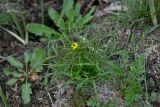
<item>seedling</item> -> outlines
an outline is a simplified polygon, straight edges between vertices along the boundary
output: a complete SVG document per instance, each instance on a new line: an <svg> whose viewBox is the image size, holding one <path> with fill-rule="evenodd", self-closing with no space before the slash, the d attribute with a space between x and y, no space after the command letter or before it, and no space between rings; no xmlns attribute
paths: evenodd
<svg viewBox="0 0 160 107"><path fill-rule="evenodd" d="M7 60L13 67L13 69L4 69L4 73L6 76L10 76L12 77L11 79L7 81L7 85L13 86L16 82L20 82L21 84L21 96L23 100L24 105L25 104L28 104L30 101L30 97L32 93L31 84L30 82L32 81L36 81L38 78L38 73L42 72L43 68L42 64L44 63L46 58L45 51L43 48L37 48L33 53L25 52L24 55L24 63L23 63L15 58L11 56L7 58Z"/></svg>
<svg viewBox="0 0 160 107"><path fill-rule="evenodd" d="M76 31L76 29L80 29L90 22L93 18L92 12L93 13L95 8L93 7L86 15L82 16L80 13L81 6L79 2L78 2L75 4L73 0L64 0L63 3L62 12L61 10L60 14L54 9L50 7L48 11L49 16L51 19L59 29L59 30L62 34L65 33L70 33ZM46 26L42 24L31 23L27 25L27 30L32 33L33 33L38 36L50 37L51 35L55 34L55 31L53 29Z"/></svg>
<svg viewBox="0 0 160 107"><path fill-rule="evenodd" d="M141 82L144 81L145 77L144 78L145 70L145 63L144 56L141 56L139 57L132 62L128 67L127 71L124 71L124 69L122 69L122 64L121 66L113 65L115 64L110 64L110 68L113 72L114 71L112 76L116 77L119 81L117 81L119 85L119 88L122 99L123 98L126 105L130 105L137 101L141 99L143 94L143 89L141 85Z"/></svg>

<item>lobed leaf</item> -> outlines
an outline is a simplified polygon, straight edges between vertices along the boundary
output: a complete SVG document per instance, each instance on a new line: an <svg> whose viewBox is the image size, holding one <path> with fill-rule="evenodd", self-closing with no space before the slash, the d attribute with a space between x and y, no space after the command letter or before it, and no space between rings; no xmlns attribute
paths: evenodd
<svg viewBox="0 0 160 107"><path fill-rule="evenodd" d="M23 68L23 64L15 58L11 56L7 58L7 60L11 65L16 67L19 68Z"/></svg>
<svg viewBox="0 0 160 107"><path fill-rule="evenodd" d="M11 86L17 82L17 79L15 78L11 78L13 79L8 80L6 84Z"/></svg>
<svg viewBox="0 0 160 107"><path fill-rule="evenodd" d="M7 68L6 67L3 71L3 74L4 72L5 76L8 76L13 73Z"/></svg>

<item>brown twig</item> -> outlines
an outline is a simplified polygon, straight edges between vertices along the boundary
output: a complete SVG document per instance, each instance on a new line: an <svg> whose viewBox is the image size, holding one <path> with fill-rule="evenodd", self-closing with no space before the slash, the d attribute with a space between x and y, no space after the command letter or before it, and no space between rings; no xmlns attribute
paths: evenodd
<svg viewBox="0 0 160 107"><path fill-rule="evenodd" d="M100 5L100 8L104 11L102 2L103 1L99 0L98 1Z"/></svg>
<svg viewBox="0 0 160 107"><path fill-rule="evenodd" d="M87 6L87 7L84 12L83 14L86 14L89 9L90 9L93 4L95 0L91 0Z"/></svg>
<svg viewBox="0 0 160 107"><path fill-rule="evenodd" d="M55 2L56 1L49 1L45 3L44 6L47 7L51 4Z"/></svg>

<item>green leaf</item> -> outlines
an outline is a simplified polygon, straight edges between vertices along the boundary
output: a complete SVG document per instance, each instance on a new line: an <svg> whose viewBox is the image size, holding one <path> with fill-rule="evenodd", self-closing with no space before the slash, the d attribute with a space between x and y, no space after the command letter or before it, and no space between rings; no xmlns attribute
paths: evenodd
<svg viewBox="0 0 160 107"><path fill-rule="evenodd" d="M13 57L11 56L7 58L7 61L13 66L18 67L16 68L21 68L22 69L23 68L23 64L19 61Z"/></svg>
<svg viewBox="0 0 160 107"><path fill-rule="evenodd" d="M42 66L35 66L37 67L33 70L36 72L40 72L44 69L43 68Z"/></svg>
<svg viewBox="0 0 160 107"><path fill-rule="evenodd" d="M4 72L5 76L9 76L11 73L12 75L11 71L7 68L6 67L3 71L3 74Z"/></svg>
<svg viewBox="0 0 160 107"><path fill-rule="evenodd" d="M1 85L0 88L0 96L3 102L4 106L5 107L10 107L8 102L7 99L7 98L3 91Z"/></svg>
<svg viewBox="0 0 160 107"><path fill-rule="evenodd" d="M17 82L17 79L15 78L11 78L13 79L8 80L6 84L11 86Z"/></svg>
<svg viewBox="0 0 160 107"><path fill-rule="evenodd" d="M148 0L149 4L150 12L152 20L152 23L155 25L157 25L157 19L155 5L154 0Z"/></svg>
<svg viewBox="0 0 160 107"><path fill-rule="evenodd" d="M30 53L26 51L24 54L24 60L26 64L29 63L30 57Z"/></svg>
<svg viewBox="0 0 160 107"><path fill-rule="evenodd" d="M83 24L81 23L83 19L82 15L79 15L75 21L75 24L76 22L77 26L81 26Z"/></svg>
<svg viewBox="0 0 160 107"><path fill-rule="evenodd" d="M12 17L9 13L5 12L0 12L0 25L5 25L10 24L11 21L12 23L12 20L13 22Z"/></svg>
<svg viewBox="0 0 160 107"><path fill-rule="evenodd" d="M62 16L61 18L60 16L53 8L49 8L48 13L53 22L57 25L56 26L60 28L61 29L65 29L66 27L65 28L65 23Z"/></svg>
<svg viewBox="0 0 160 107"><path fill-rule="evenodd" d="M21 94L23 101L24 104L28 104L29 103L31 98L30 97L31 93L32 95L31 84L29 83L24 83L21 88L22 90Z"/></svg>
<svg viewBox="0 0 160 107"><path fill-rule="evenodd" d="M131 74L132 73L140 74L145 73L145 61L144 56L141 56L136 59L135 60L132 64L131 68L130 66L131 70Z"/></svg>
<svg viewBox="0 0 160 107"><path fill-rule="evenodd" d="M32 33L38 36L47 36L45 37L51 36L51 33L52 35L55 31L52 29L42 24L32 23L31 23L27 25L27 30Z"/></svg>
<svg viewBox="0 0 160 107"><path fill-rule="evenodd" d="M75 15L78 16L80 15L80 12L81 6L79 2L77 2L74 9L75 11Z"/></svg>
<svg viewBox="0 0 160 107"><path fill-rule="evenodd" d="M93 8L84 16L82 21L81 24L82 26L90 22L93 18L92 12L93 13L95 9L95 7L91 7Z"/></svg>
<svg viewBox="0 0 160 107"><path fill-rule="evenodd" d="M118 75L119 76L123 76L124 73L122 68L117 65L113 63L109 63L109 68L113 73L114 74Z"/></svg>
<svg viewBox="0 0 160 107"><path fill-rule="evenodd" d="M84 16L84 17L81 24L83 26L90 22L93 18L93 16Z"/></svg>
<svg viewBox="0 0 160 107"><path fill-rule="evenodd" d="M17 78L19 78L23 76L23 75L17 72L13 72L12 75Z"/></svg>
<svg viewBox="0 0 160 107"><path fill-rule="evenodd" d="M32 55L31 62L30 66L31 66L32 69L36 69L40 67L41 69L42 64L45 62L46 58L46 54L44 49L42 48L39 48L35 49L35 50Z"/></svg>
<svg viewBox="0 0 160 107"><path fill-rule="evenodd" d="M72 0L63 0L63 5L62 12L64 12L64 13L68 18L70 16L70 12L73 8L74 1Z"/></svg>
<svg viewBox="0 0 160 107"><path fill-rule="evenodd" d="M97 97L93 97L89 98L89 100L87 101L87 105L91 107L99 107L100 105L100 103Z"/></svg>
<svg viewBox="0 0 160 107"><path fill-rule="evenodd" d="M70 15L68 17L67 22L68 20L68 25L70 25L74 23L75 15L75 11L71 10L70 13Z"/></svg>

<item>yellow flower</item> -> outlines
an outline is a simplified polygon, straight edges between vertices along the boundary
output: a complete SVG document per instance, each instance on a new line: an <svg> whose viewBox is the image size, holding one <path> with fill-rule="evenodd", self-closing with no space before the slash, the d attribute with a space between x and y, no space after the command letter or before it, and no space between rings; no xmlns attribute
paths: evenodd
<svg viewBox="0 0 160 107"><path fill-rule="evenodd" d="M78 48L78 43L74 42L73 42L71 46L72 49L75 50Z"/></svg>

